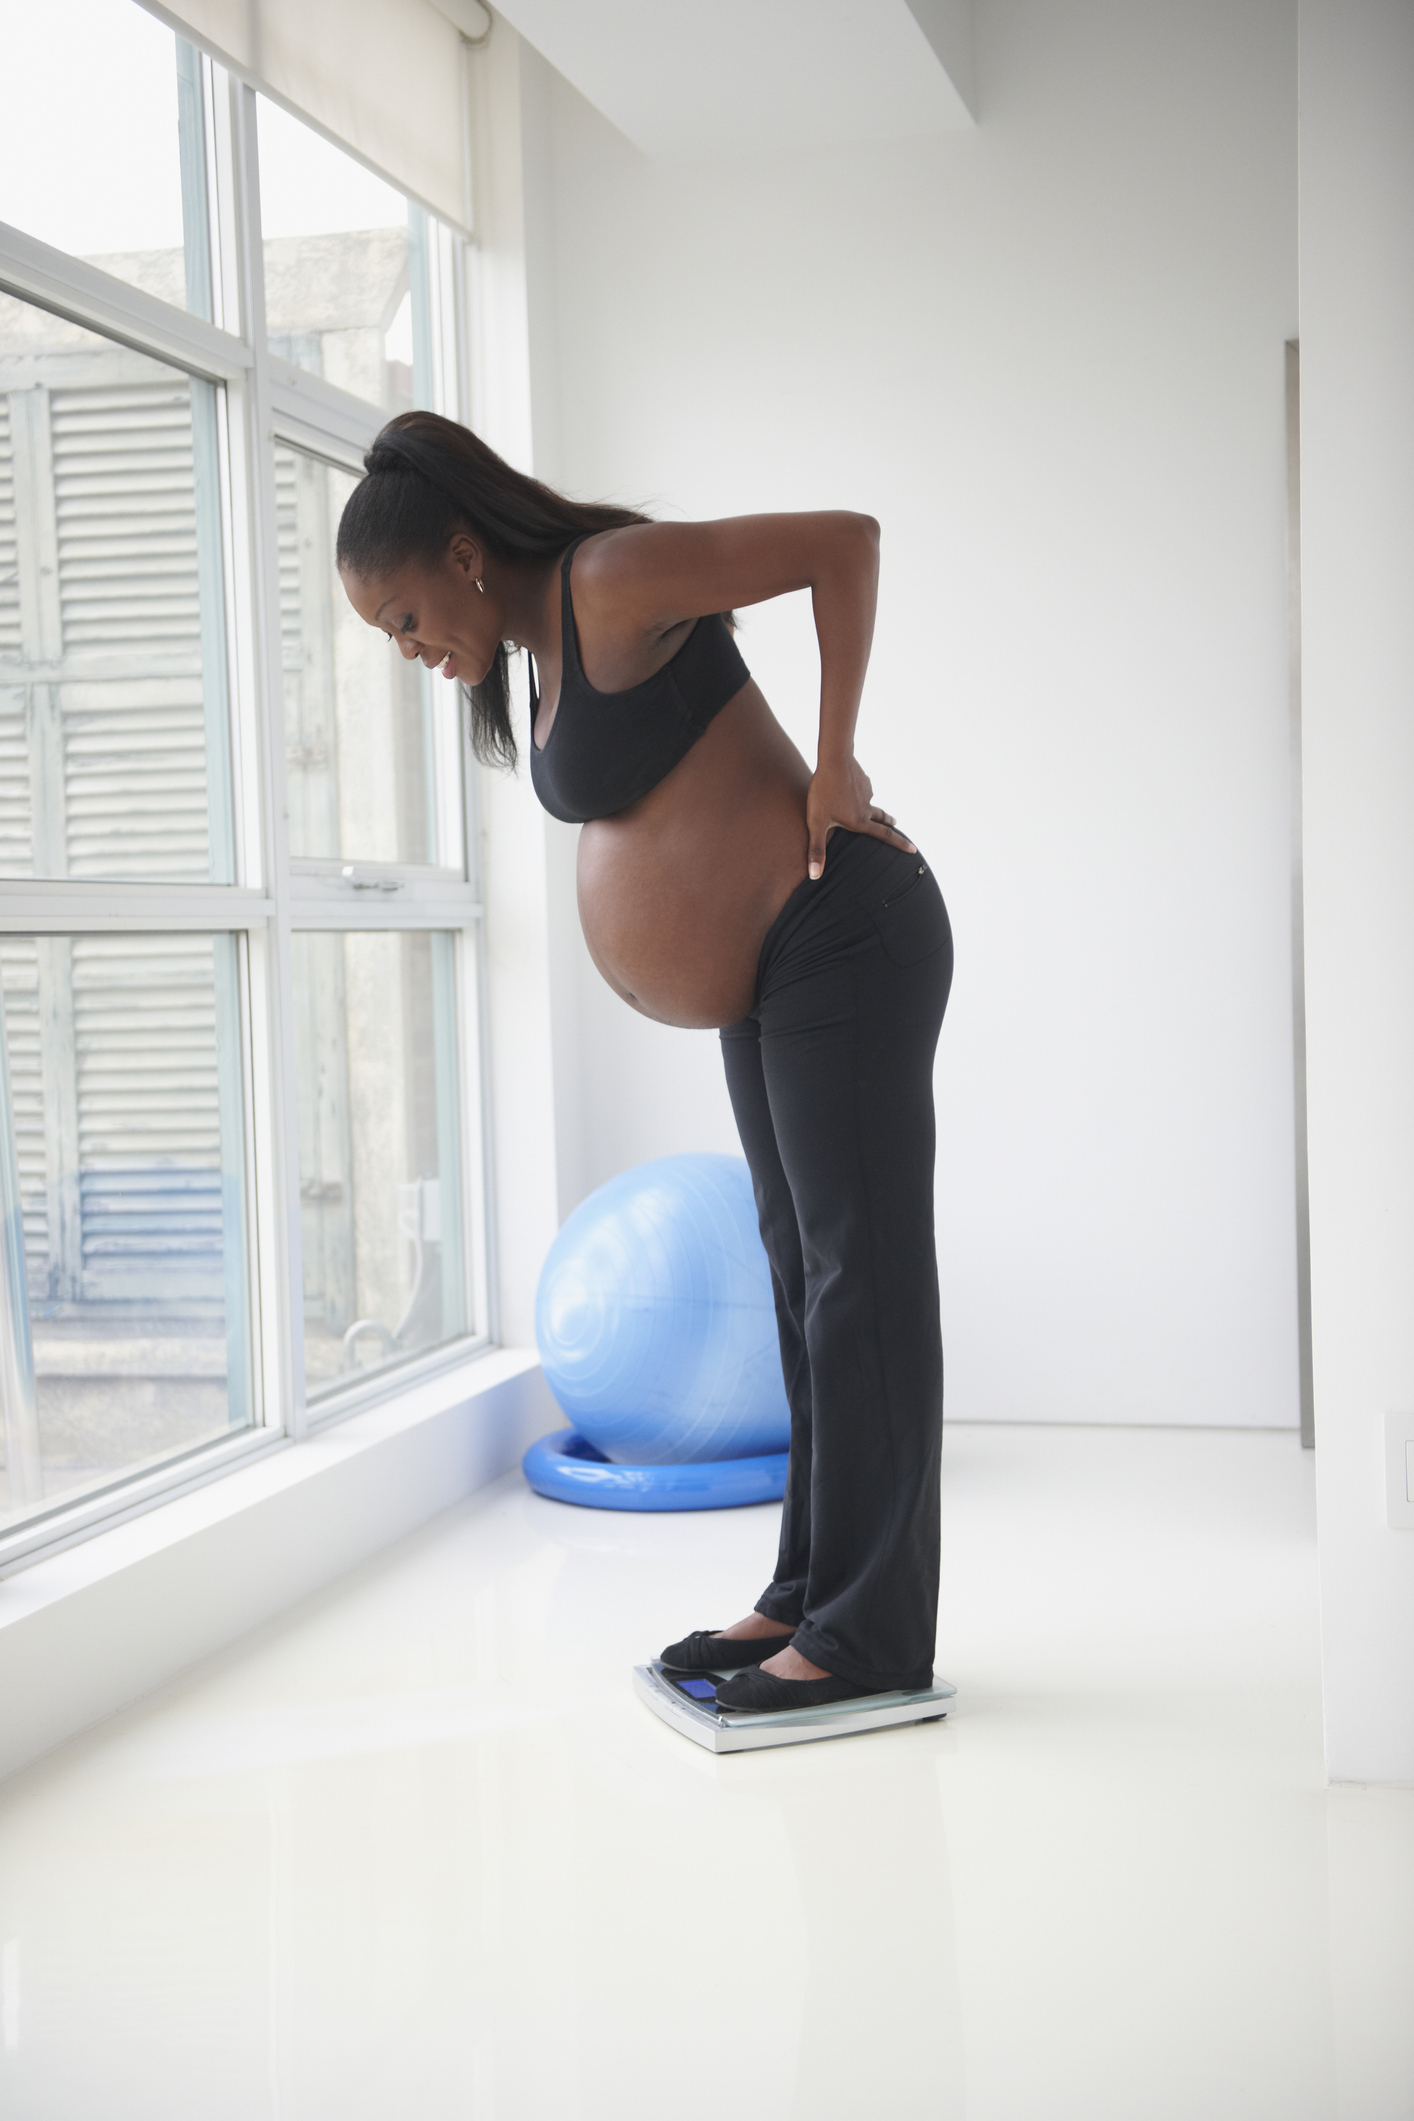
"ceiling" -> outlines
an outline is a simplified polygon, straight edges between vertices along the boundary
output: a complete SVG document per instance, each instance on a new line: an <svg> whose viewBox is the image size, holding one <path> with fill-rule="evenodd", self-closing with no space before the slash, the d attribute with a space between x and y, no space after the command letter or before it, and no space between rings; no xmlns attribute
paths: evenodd
<svg viewBox="0 0 1414 2121"><path fill-rule="evenodd" d="M591 0L497 0L498 12L643 153L656 162L692 162L810 144L940 133L971 126L971 0Z"/></svg>

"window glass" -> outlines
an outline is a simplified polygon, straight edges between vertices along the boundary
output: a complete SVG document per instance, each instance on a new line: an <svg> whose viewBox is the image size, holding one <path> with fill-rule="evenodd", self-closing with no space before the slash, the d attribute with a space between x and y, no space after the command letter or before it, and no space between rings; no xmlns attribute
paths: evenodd
<svg viewBox="0 0 1414 2121"><path fill-rule="evenodd" d="M0 1530L27 1551L65 1527L47 1514L91 1497L84 1521L121 1506L131 1477L163 1468L151 1491L185 1479L187 1455L294 1415L279 1395L262 1401L252 1258L278 1256L279 1173L297 1152L301 1187L307 1392L314 1401L480 1330L480 1138L463 1012L475 1000L460 690L399 653L347 605L333 560L337 520L354 482L344 413L324 435L320 391L301 389L295 434L230 467L227 390L105 333L114 327L148 343L139 315L97 329L78 287L79 322L0 290L0 1156ZM246 91L231 106L235 153L215 154L226 76L133 0L61 0L11 12L0 86L0 219L169 303L248 335L250 319L221 313L216 176L245 186L228 225L263 222L251 293L278 359L359 398L368 424L415 404L454 409L463 399L460 238L308 127ZM238 884L234 752L276 768L244 779L248 846L269 845L268 791L285 804L291 858L265 879L278 926L366 920L359 932L294 930L292 966L222 927L251 918L242 895L190 889ZM268 1041L249 1037L249 1007L292 1012L298 1094L288 1124ZM232 533L233 477L244 520L277 522L280 599L271 611L252 576L248 539ZM231 686L233 612L247 614L251 671L270 669L279 625L284 696ZM289 1339L271 1351L271 1377L291 1373Z"/></svg>
<svg viewBox="0 0 1414 2121"><path fill-rule="evenodd" d="M247 1316L243 1126L237 945L230 936L151 934L0 936L0 1226L10 1254L0 1281L0 1399L5 1459L0 1484L0 1524L8 1524L246 1426L253 1420Z"/></svg>
<svg viewBox="0 0 1414 2121"><path fill-rule="evenodd" d="M295 933L293 951L307 1386L310 1398L467 1332L469 1323L463 1243L454 938L445 932Z"/></svg>
<svg viewBox="0 0 1414 2121"><path fill-rule="evenodd" d="M47 242L171 303L211 317L210 249L200 61L193 48L131 0L51 0L49 4L6 9L4 66L0 66L0 218Z"/></svg>
<svg viewBox="0 0 1414 2121"><path fill-rule="evenodd" d="M370 628L351 607L339 581L333 554L339 516L356 481L353 475L293 449L277 449L276 460L290 851L293 858L462 867L459 688L403 657L380 629Z"/></svg>
<svg viewBox="0 0 1414 2121"><path fill-rule="evenodd" d="M19 300L0 294L0 877L233 880L216 387Z"/></svg>
<svg viewBox="0 0 1414 2121"><path fill-rule="evenodd" d="M267 328L271 351L389 413L432 403L428 220L422 209L263 96L258 103L261 212L264 243Z"/></svg>

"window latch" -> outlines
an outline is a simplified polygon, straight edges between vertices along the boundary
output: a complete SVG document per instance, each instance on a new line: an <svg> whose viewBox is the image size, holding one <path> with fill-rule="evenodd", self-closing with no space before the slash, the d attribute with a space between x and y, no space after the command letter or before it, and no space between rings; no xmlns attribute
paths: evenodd
<svg viewBox="0 0 1414 2121"><path fill-rule="evenodd" d="M378 892L386 895L396 893L403 888L403 880L387 878L358 878L354 873L352 866L345 866L342 871L342 877L353 890Z"/></svg>

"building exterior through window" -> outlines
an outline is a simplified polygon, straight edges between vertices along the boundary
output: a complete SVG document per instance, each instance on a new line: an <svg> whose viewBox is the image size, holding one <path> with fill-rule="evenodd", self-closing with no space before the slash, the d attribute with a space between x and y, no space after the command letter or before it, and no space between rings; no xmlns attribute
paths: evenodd
<svg viewBox="0 0 1414 2121"><path fill-rule="evenodd" d="M109 0L105 20L173 122L168 148L181 221L167 245L82 253L0 230L0 1528L0 1564L341 1410L488 1339L479 1058L480 928L470 765L457 695L357 620L334 574L333 537L365 445L389 412L417 403L459 412L464 271L459 236L123 0ZM259 207L263 287L241 316L235 250Z"/></svg>

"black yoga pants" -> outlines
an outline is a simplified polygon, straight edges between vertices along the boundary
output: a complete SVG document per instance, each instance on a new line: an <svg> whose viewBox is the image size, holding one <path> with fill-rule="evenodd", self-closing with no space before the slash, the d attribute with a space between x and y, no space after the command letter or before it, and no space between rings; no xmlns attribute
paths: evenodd
<svg viewBox="0 0 1414 2121"><path fill-rule="evenodd" d="M952 937L940 890L925 861L873 837L834 830L822 879L798 885L764 939L753 1010L720 1033L728 1085L771 1269L792 1432L776 1577L755 1610L795 1626L794 1645L803 1656L838 1677L874 1687L920 1687L931 1683L937 1618L943 1373L934 1228L933 1059L952 977Z"/></svg>

